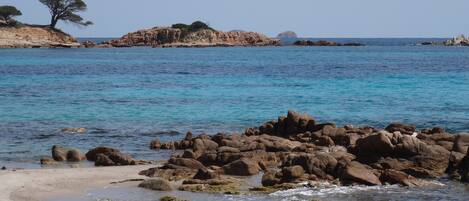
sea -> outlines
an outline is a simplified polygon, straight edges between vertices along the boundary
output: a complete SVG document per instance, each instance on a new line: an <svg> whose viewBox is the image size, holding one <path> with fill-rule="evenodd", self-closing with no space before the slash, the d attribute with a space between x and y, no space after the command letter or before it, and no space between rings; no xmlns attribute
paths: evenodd
<svg viewBox="0 0 469 201"><path fill-rule="evenodd" d="M0 49L0 165L9 168L40 168L39 159L50 154L53 145L78 148L84 152L98 146L114 147L139 159L150 160L164 159L170 154L149 150L149 142L157 137L163 141L181 139L188 130L196 134L237 133L284 115L290 110L309 113L320 122L333 122L340 126L349 124L366 125L382 128L393 122L402 122L414 124L419 128L439 126L452 133L469 132L469 47L422 46L417 44L427 41L442 41L446 39L410 38L326 39L339 42L358 42L366 45L359 47L231 47L197 48L47 49ZM328 190L308 189L288 191L263 197L251 197L223 196L216 199L244 200L248 199L263 200L318 199L325 200L469 200L469 190L467 186L446 181L436 181L447 187L430 190L419 190L388 187L345 189L338 187ZM85 134L72 134L61 132L63 128L87 128ZM108 195L112 189L90 189L90 196ZM125 200L152 200L153 195L146 197L134 197ZM136 191L141 189L120 189L119 192ZM99 42L108 39L90 39ZM338 193L343 191L356 193Z"/></svg>

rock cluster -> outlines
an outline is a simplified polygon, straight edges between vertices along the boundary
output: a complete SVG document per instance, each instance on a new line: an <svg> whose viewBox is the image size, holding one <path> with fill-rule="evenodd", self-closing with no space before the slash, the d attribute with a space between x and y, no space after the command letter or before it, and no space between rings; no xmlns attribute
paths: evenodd
<svg viewBox="0 0 469 201"><path fill-rule="evenodd" d="M62 162L66 161L69 162L79 162L85 160L86 160L86 158L78 149L72 148L66 148L56 145L54 145L51 150L52 157L42 157L40 161L42 165L54 165L58 163L56 162Z"/></svg>
<svg viewBox="0 0 469 201"><path fill-rule="evenodd" d="M267 46L278 45L280 44L279 40L269 38L261 34L253 32L244 32L240 31L232 32L225 32L208 29L203 29L193 32L188 32L184 30L176 28L159 27L149 29L136 31L136 32L126 34L122 38L105 42L102 46L121 47L147 46L154 47L202 47L225 46Z"/></svg>
<svg viewBox="0 0 469 201"><path fill-rule="evenodd" d="M339 127L332 123L317 123L314 118L306 114L289 111L287 116L280 117L276 120L270 121L258 127L248 129L242 134L227 134L221 133L211 136L203 134L195 137L190 133L181 141L162 143L158 140L153 142L151 146L158 149L181 149L185 151L180 154L174 154L163 166L146 170L140 173L152 177L160 177L171 181L184 180L184 183L205 183L209 180L213 182L220 182L220 178L228 175L233 176L245 176L256 175L263 171L262 184L265 186L274 186L288 184L295 184L307 181L326 181L337 182L343 185L352 185L356 184L367 185L399 184L405 186L421 186L427 183L421 179L432 178L439 178L448 173L454 179L465 181L469 180L469 156L467 152L469 141L469 135L454 135L446 133L442 128L435 128L418 131L415 126L397 123L393 123L382 130L367 126L363 127L357 127L350 125Z"/></svg>
<svg viewBox="0 0 469 201"><path fill-rule="evenodd" d="M118 150L113 148L107 147L99 147L89 150L84 156L78 149L72 148L65 148L60 146L54 145L52 148L52 157L42 157L40 161L42 165L57 165L57 162L79 162L85 160L91 161L95 162L95 166L115 166L134 165L149 164L150 162L146 161L142 161L133 159L130 155L123 154Z"/></svg>
<svg viewBox="0 0 469 201"><path fill-rule="evenodd" d="M454 38L446 41L445 40L444 45L449 46L469 46L469 38L467 38L463 35L461 35L459 36Z"/></svg>
<svg viewBox="0 0 469 201"><path fill-rule="evenodd" d="M113 148L105 147L98 147L88 151L86 154L86 158L90 161L94 161L95 162L95 166L118 166L133 165L137 165L137 161L130 156L122 153L118 150Z"/></svg>
<svg viewBox="0 0 469 201"><path fill-rule="evenodd" d="M322 40L316 42L308 40L298 40L293 43L293 45L298 46L364 46L363 44L357 43L339 43L330 41L326 41Z"/></svg>

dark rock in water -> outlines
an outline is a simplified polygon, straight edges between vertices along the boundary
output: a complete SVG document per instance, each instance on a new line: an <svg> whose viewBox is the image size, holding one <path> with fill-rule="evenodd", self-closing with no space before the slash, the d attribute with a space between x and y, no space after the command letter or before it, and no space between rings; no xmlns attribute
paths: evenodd
<svg viewBox="0 0 469 201"><path fill-rule="evenodd" d="M97 45L96 44L94 41L90 41L89 40L81 42L81 46L85 48L93 48Z"/></svg>
<svg viewBox="0 0 469 201"><path fill-rule="evenodd" d="M150 145L150 149L160 149L161 147L161 143L159 139L154 139L156 140L151 141Z"/></svg>
<svg viewBox="0 0 469 201"><path fill-rule="evenodd" d="M158 191L171 191L173 190L171 185L168 181L161 179L150 179L144 181L138 185L139 187L153 190Z"/></svg>
<svg viewBox="0 0 469 201"><path fill-rule="evenodd" d="M413 135L416 129L415 125L411 125L399 123L393 123L389 125L384 129L387 131L391 133L398 131L402 134Z"/></svg>
<svg viewBox="0 0 469 201"><path fill-rule="evenodd" d="M4 165L1 169L2 170L6 170L7 169Z"/></svg>
<svg viewBox="0 0 469 201"><path fill-rule="evenodd" d="M105 147L98 147L91 150L86 153L86 158L90 161L95 161L97 157L98 154L102 154L106 155L111 153L120 152L119 150L113 148Z"/></svg>
<svg viewBox="0 0 469 201"><path fill-rule="evenodd" d="M192 132L188 131L190 132L187 132L185 138L183 139L189 141L192 140L193 136Z"/></svg>
<svg viewBox="0 0 469 201"><path fill-rule="evenodd" d="M343 43L345 44L330 41L326 41L322 40L316 42L308 40L298 40L293 43L293 45L298 46L364 46L364 44L356 43Z"/></svg>
<svg viewBox="0 0 469 201"><path fill-rule="evenodd" d="M255 175L255 174L259 173L260 169L261 169L257 163L253 161L248 159L242 158L242 159L234 161L224 166L223 167L224 173L228 175L247 176Z"/></svg>

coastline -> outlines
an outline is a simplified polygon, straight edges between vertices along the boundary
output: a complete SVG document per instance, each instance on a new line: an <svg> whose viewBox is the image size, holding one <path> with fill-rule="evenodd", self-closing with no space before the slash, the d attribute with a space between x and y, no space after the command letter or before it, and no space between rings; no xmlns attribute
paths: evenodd
<svg viewBox="0 0 469 201"><path fill-rule="evenodd" d="M112 185L111 182L117 182L129 179L142 179L146 177L137 174L140 171L156 165L142 165L140 166L126 166L104 167L77 168L57 169L36 169L14 170L8 170L0 171L0 181L2 181L2 185L0 185L0 201L33 201L46 200L64 196L78 196L84 194L87 189L92 188L103 187L108 185Z"/></svg>

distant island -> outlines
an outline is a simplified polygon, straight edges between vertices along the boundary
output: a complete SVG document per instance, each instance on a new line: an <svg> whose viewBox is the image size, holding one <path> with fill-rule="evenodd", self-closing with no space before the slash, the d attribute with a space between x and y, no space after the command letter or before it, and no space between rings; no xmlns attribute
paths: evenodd
<svg viewBox="0 0 469 201"><path fill-rule="evenodd" d="M150 29L146 29L126 34L119 39L108 41L94 47L219 47L242 46L275 46L280 45L280 40L269 38L262 34L254 32L236 31L225 32L216 30L215 29L200 21L196 21L189 25L180 23L174 24L170 27L155 27ZM88 46L92 46L88 40Z"/></svg>
<svg viewBox="0 0 469 201"><path fill-rule="evenodd" d="M297 39L298 37L296 33L292 31L284 31L286 32L279 33L276 38L283 40L288 39Z"/></svg>

